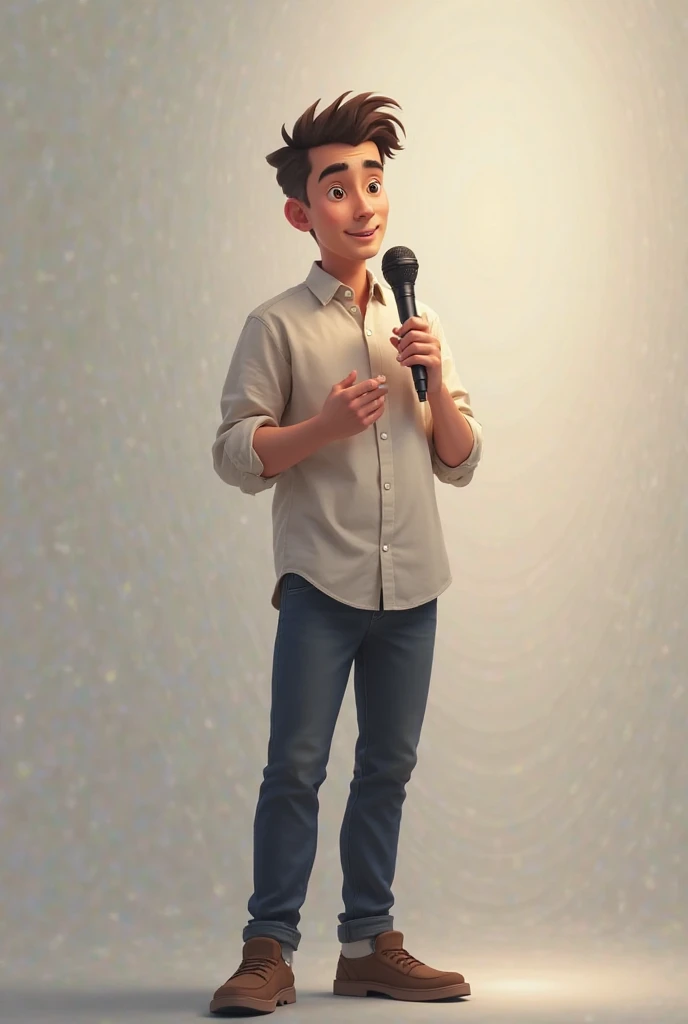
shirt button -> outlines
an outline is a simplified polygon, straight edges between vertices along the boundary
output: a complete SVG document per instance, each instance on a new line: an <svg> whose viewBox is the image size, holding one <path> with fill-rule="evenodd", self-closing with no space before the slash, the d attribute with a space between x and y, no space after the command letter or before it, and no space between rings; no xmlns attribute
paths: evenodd
<svg viewBox="0 0 688 1024"><path fill-rule="evenodd" d="M371 329L367 329L366 331L366 335L369 337L372 336L372 331Z"/></svg>
<svg viewBox="0 0 688 1024"><path fill-rule="evenodd" d="M351 312L354 313L356 313L358 308L356 307L358 306L352 306L351 308Z"/></svg>
<svg viewBox="0 0 688 1024"><path fill-rule="evenodd" d="M383 552L387 552L389 550L389 546L386 544L385 543L382 547Z"/></svg>
<svg viewBox="0 0 688 1024"><path fill-rule="evenodd" d="M346 290L348 291L345 291L345 296L346 298L350 298L352 297L352 293L350 290Z"/></svg>
<svg viewBox="0 0 688 1024"><path fill-rule="evenodd" d="M388 436L386 432L382 432L380 435L380 436L382 440L386 440Z"/></svg>
<svg viewBox="0 0 688 1024"><path fill-rule="evenodd" d="M387 482L384 485L384 489L386 490L390 490L391 486L391 484Z"/></svg>

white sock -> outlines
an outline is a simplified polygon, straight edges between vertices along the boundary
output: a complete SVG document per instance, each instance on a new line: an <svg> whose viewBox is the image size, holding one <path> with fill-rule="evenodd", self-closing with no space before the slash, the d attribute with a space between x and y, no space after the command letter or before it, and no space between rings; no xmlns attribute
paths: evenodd
<svg viewBox="0 0 688 1024"><path fill-rule="evenodd" d="M290 968L293 964L294 950L289 946L285 944L281 944L282 957L284 961Z"/></svg>
<svg viewBox="0 0 688 1024"><path fill-rule="evenodd" d="M360 958L370 955L374 950L374 940L370 938L361 940L342 944L342 955L346 958Z"/></svg>

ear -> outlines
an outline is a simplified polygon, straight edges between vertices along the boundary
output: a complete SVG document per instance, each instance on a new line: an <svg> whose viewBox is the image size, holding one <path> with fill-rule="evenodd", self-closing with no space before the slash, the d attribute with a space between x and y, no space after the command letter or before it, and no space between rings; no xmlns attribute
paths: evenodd
<svg viewBox="0 0 688 1024"><path fill-rule="evenodd" d="M308 232L313 227L306 206L295 199L290 198L286 202L284 208L284 213L286 218L291 225L298 230L304 232Z"/></svg>

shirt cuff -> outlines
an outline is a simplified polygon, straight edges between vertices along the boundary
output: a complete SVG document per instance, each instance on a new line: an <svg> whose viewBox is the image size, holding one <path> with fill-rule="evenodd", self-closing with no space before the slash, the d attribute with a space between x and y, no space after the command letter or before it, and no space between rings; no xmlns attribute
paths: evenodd
<svg viewBox="0 0 688 1024"><path fill-rule="evenodd" d="M268 415L261 415L236 424L232 433L232 448L229 458L238 476L238 487L244 494L254 495L273 487L280 474L266 478L261 476L264 470L264 465L253 447L253 440L256 430L263 425L278 426L273 417Z"/></svg>
<svg viewBox="0 0 688 1024"><path fill-rule="evenodd" d="M453 467L447 465L438 455L433 440L432 451L433 462L436 475L441 482L453 484L465 484L469 483L480 460L482 452L482 430L480 425L473 417L463 414L470 426L473 434L473 446L467 458L460 465Z"/></svg>

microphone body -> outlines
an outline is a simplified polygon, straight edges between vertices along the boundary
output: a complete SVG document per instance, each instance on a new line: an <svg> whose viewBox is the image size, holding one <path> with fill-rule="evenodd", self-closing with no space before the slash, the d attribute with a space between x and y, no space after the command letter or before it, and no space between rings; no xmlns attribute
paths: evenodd
<svg viewBox="0 0 688 1024"><path fill-rule="evenodd" d="M418 262L413 252L408 248L400 246L389 250L384 256L382 262L383 275L394 294L401 325L411 317L418 316L415 298L415 282L418 271ZM425 366L416 364L411 366L414 383L420 402L427 401L427 370Z"/></svg>

